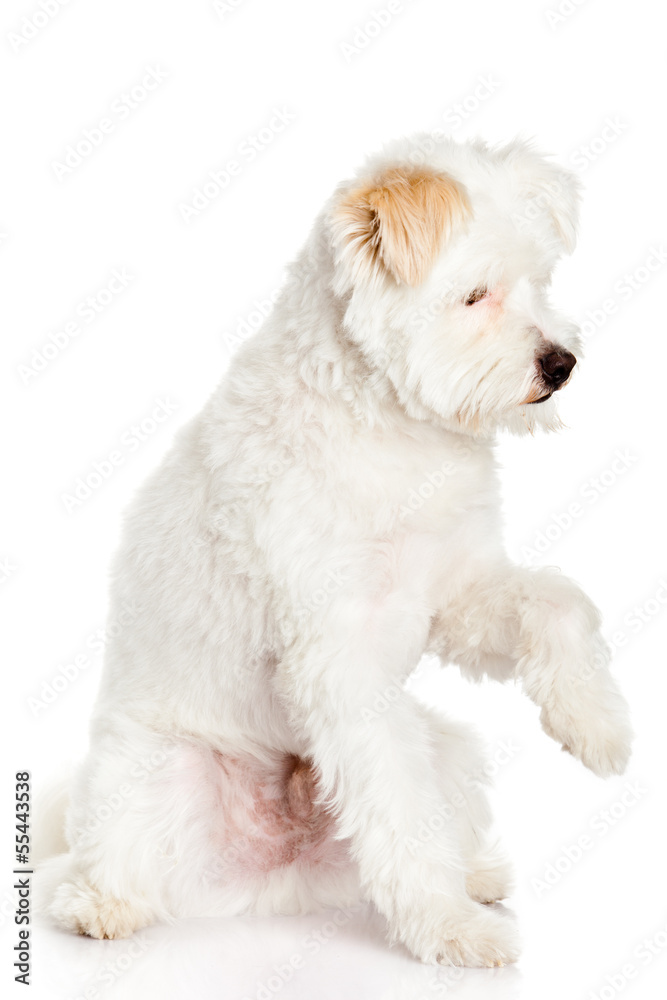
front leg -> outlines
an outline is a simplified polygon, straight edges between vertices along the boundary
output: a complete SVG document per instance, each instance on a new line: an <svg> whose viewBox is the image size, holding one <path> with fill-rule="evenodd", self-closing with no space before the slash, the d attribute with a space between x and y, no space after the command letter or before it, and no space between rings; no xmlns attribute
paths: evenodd
<svg viewBox="0 0 667 1000"><path fill-rule="evenodd" d="M387 918L392 938L401 940L421 961L460 965L493 966L516 958L515 932L511 922L472 900L466 891L466 860L461 844L459 824L452 820L440 777L442 747L437 745L424 714L402 686L421 655L429 629L431 610L407 594L398 593L373 601L361 595L349 599L338 597L321 613L302 623L299 636L283 657L277 673L277 685L296 729L317 769L321 787L337 818L340 836L350 839L365 894Z"/></svg>
<svg viewBox="0 0 667 1000"><path fill-rule="evenodd" d="M600 633L600 613L576 584L553 569L530 570L507 565L490 573L481 573L447 596L431 637L430 645L442 656L459 664L463 672L477 678L484 672L497 679L520 678L527 694L541 709L541 721L544 731L600 776L624 772L630 753L631 735L627 705L609 671L610 650Z"/></svg>

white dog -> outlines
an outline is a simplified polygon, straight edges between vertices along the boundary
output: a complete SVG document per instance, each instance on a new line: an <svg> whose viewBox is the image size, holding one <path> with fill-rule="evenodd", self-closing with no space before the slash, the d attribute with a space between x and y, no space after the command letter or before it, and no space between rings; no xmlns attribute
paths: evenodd
<svg viewBox="0 0 667 1000"><path fill-rule="evenodd" d="M493 442L498 427L521 433L558 427L554 395L569 380L578 346L576 330L549 307L545 293L557 258L574 247L578 193L574 178L519 141L502 148L442 141L426 157L424 136L389 146L329 199L290 275L282 297L261 332L245 344L200 416L181 431L171 452L134 502L113 574L111 618L128 603L135 611L130 623L109 642L88 754L68 796L65 849L43 864L44 908L64 926L98 938L125 936L155 920L207 914L294 913L367 899L386 917L390 934L422 961L491 966L516 958L516 928L504 914L481 904L504 897L509 875L490 838L490 816L479 778L484 763L475 733L425 708L404 687L425 651L457 663L470 678L521 679L546 732L599 775L622 772L631 744L625 705L610 675L597 610L574 583L553 571L512 566L502 548Z"/></svg>

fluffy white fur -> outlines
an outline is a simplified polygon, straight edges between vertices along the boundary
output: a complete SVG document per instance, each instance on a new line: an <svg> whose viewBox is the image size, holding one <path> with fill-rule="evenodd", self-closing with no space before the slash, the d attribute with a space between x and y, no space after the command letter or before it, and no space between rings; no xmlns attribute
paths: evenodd
<svg viewBox="0 0 667 1000"><path fill-rule="evenodd" d="M509 872L494 848L481 779L483 758L474 732L422 707L404 686L424 652L435 652L471 677L518 678L541 711L544 730L600 775L622 772L630 750L626 707L610 675L597 610L574 583L554 572L512 566L502 548L493 442L498 427L520 433L559 426L553 397L540 358L577 352L577 331L546 302L550 275L559 255L574 248L578 196L573 178L519 141L502 148L443 142L425 159L423 137L391 145L336 191L320 215L266 326L240 350L204 411L180 432L171 451L133 504L113 573L111 618L126 601L137 610L133 621L109 643L88 755L70 790L66 824L68 850L42 863L43 908L67 928L97 937L124 936L155 920L207 914L292 913L369 898L387 919L390 934L422 961L472 965L502 964L517 957L514 922L482 903L504 897Z"/></svg>

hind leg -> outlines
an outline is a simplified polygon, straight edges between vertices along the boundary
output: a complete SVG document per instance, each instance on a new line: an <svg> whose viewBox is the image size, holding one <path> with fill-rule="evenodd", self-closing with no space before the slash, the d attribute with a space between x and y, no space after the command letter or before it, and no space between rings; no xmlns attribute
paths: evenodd
<svg viewBox="0 0 667 1000"><path fill-rule="evenodd" d="M115 719L115 728L97 736L75 786L67 824L69 851L40 865L41 908L68 929L97 938L125 937L157 919L168 920L188 916L296 913L352 905L359 897L358 875L345 841L337 840L335 819L318 801L317 781L310 767L294 755L268 751L263 759L224 755L207 745L161 736L129 721Z"/></svg>
<svg viewBox="0 0 667 1000"><path fill-rule="evenodd" d="M206 817L214 805L206 771L206 755L191 743L151 732L128 719L115 716L113 723L93 735L90 751L75 781L66 823L67 852L40 865L41 881L39 907L67 929L98 938L125 937L157 919L169 919L184 912L188 896L196 903L201 872L205 858Z"/></svg>
<svg viewBox="0 0 667 1000"><path fill-rule="evenodd" d="M475 902L488 903L507 897L513 881L511 868L492 833L492 816L484 789L490 782L485 767L486 759L483 745L476 731L468 725L448 720L435 711L423 709L431 729L441 785L447 805L445 818L456 826L466 869L466 891Z"/></svg>

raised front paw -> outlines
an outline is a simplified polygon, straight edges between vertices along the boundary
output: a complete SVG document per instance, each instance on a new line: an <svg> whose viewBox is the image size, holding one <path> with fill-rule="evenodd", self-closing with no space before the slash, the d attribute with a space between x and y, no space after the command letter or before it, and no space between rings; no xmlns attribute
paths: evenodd
<svg viewBox="0 0 667 1000"><path fill-rule="evenodd" d="M610 687L603 691L594 692L582 685L560 692L558 697L552 697L542 709L540 720L544 731L592 771L602 777L623 773L631 754L632 732L629 722L628 707L621 695Z"/></svg>

